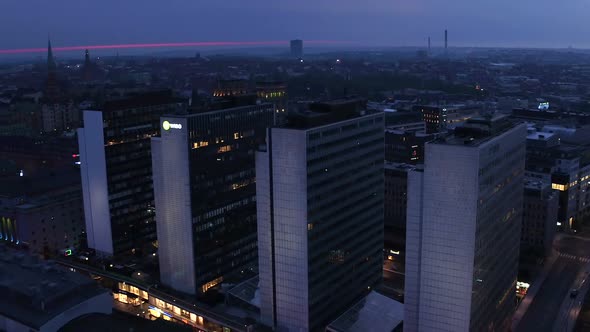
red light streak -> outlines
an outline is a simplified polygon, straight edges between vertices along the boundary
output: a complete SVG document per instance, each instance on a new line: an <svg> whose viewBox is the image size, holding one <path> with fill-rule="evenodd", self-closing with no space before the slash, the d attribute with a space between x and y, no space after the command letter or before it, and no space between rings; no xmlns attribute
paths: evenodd
<svg viewBox="0 0 590 332"><path fill-rule="evenodd" d="M78 46L54 47L51 49L55 52L66 51L92 50L115 49L127 49L150 48L162 48L185 47L214 47L237 46L288 46L289 41L248 41L244 42L220 41L216 41L212 42L193 42L171 43L153 43L131 44L98 45ZM27 48L25 49L0 49L0 54L12 54L35 53L47 52L47 48ZM305 44L318 45L328 45L347 44L350 42L336 41L329 41L317 40L315 41L304 41Z"/></svg>

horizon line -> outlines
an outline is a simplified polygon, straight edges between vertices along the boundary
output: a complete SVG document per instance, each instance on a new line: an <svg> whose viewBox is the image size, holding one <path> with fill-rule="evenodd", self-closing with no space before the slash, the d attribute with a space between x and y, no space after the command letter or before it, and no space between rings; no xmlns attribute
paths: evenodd
<svg viewBox="0 0 590 332"><path fill-rule="evenodd" d="M93 45L70 46L56 47L52 47L52 52L61 52L85 50L124 49L159 48L190 47L212 47L235 46L277 46L281 45L288 46L290 41L213 41L211 42L188 42L166 43L143 43L121 44ZM0 54L14 54L37 53L47 52L48 48L21 48L19 49L0 49ZM305 41L304 39L304 44L320 45L324 44L327 45L350 44L353 42L347 41L323 40L313 40Z"/></svg>

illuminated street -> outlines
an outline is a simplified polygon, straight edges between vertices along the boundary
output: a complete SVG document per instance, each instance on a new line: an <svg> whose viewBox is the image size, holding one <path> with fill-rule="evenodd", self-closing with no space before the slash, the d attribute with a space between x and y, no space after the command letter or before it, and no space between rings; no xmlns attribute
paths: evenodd
<svg viewBox="0 0 590 332"><path fill-rule="evenodd" d="M573 298L569 297L573 289L578 288L584 277L584 272L589 260L587 256L590 251L590 240L569 236L558 236L555 242L554 248L559 253L547 276L522 319L515 329L520 332L533 331L555 331L566 331L571 331L574 327L574 322L579 310L579 305L583 298L583 289Z"/></svg>

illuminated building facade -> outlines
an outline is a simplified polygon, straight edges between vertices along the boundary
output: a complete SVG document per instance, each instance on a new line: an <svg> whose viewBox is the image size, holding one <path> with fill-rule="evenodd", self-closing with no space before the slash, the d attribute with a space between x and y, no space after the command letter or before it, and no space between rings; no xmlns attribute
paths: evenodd
<svg viewBox="0 0 590 332"><path fill-rule="evenodd" d="M415 106L413 111L417 111L421 112L423 121L426 125L426 134L440 133L446 131L447 121L447 109L443 108L431 106Z"/></svg>
<svg viewBox="0 0 590 332"><path fill-rule="evenodd" d="M409 172L407 224L404 331L509 331L515 306L515 291L517 279L522 213L526 126L512 124L501 117L470 119L464 126L457 128L453 135L426 144L426 161L424 169Z"/></svg>
<svg viewBox="0 0 590 332"><path fill-rule="evenodd" d="M161 118L162 130L161 137L152 138L155 199L161 282L167 286L182 292L192 294L202 293L230 278L239 275L256 264L257 252L256 227L256 197L254 152L259 145L265 143L265 129L274 125L275 111L272 104L255 105L208 111L184 116L165 116Z"/></svg>
<svg viewBox="0 0 590 332"><path fill-rule="evenodd" d="M288 109L287 85L285 82L275 81L258 81L256 84L256 93L259 100L264 103L273 103L275 106L275 110L277 114L276 119L278 127L285 124L287 119Z"/></svg>
<svg viewBox="0 0 590 332"><path fill-rule="evenodd" d="M170 91L162 91L143 94L120 100L109 101L99 111L84 111L84 128L78 129L78 138L80 150L80 161L88 246L101 255L111 255L140 250L145 246L156 240L155 214L153 192L150 138L160 133L160 116L167 114L181 113L186 111L187 103L183 100L173 97Z"/></svg>
<svg viewBox="0 0 590 332"><path fill-rule="evenodd" d="M263 323L274 327L276 331L320 331L357 301L381 280L383 259L383 147L384 120L382 113L366 114L354 102L337 101L320 104L302 114L291 114L287 127L269 129L266 147L257 152L256 162L260 295L261 318Z"/></svg>
<svg viewBox="0 0 590 332"><path fill-rule="evenodd" d="M249 85L249 81L242 79L228 79L226 80L219 80L216 88L213 93L213 97L222 97L237 96L246 95L250 93L252 89Z"/></svg>

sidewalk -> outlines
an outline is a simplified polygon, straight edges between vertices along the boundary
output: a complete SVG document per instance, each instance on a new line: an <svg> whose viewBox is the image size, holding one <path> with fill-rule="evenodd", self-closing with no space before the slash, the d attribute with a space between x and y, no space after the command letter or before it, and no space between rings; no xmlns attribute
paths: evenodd
<svg viewBox="0 0 590 332"><path fill-rule="evenodd" d="M524 316L535 297L537 293L541 287L553 265L559 256L559 254L554 248L551 254L547 260L543 268L537 277L533 282L526 295L519 305L514 315L512 320L511 331L516 331L516 329L521 320Z"/></svg>

